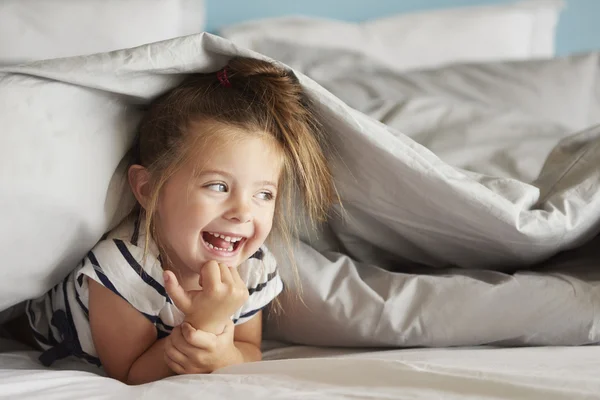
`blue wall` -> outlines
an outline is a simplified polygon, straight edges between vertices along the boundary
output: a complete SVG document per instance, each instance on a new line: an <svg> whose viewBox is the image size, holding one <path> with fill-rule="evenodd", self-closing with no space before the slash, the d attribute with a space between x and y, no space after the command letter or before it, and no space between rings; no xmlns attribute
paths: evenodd
<svg viewBox="0 0 600 400"><path fill-rule="evenodd" d="M251 19L278 16L288 14L300 14L357 21L403 12L440 8L486 4L510 3L514 0L303 0L299 1L287 0L205 0L207 4L207 30L214 31L220 26ZM565 0L566 6L561 16L557 34L557 54L563 54L592 50L600 50L600 0Z"/></svg>

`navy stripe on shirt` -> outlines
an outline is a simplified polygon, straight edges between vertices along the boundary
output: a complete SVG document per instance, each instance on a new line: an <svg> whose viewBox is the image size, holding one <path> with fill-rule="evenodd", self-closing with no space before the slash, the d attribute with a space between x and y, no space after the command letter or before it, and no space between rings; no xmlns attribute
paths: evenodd
<svg viewBox="0 0 600 400"><path fill-rule="evenodd" d="M263 307L253 310L250 311L244 314L240 315L240 316L238 319L246 318L252 316L256 314L264 308L265 307Z"/></svg>
<svg viewBox="0 0 600 400"><path fill-rule="evenodd" d="M138 246L139 234L140 223L140 219L138 218L136 218L134 224L134 231L131 238L131 243L136 246Z"/></svg>
<svg viewBox="0 0 600 400"><path fill-rule="evenodd" d="M157 317L156 324L157 329L165 331L170 333L174 328L174 327L164 323L160 318L161 317Z"/></svg>
<svg viewBox="0 0 600 400"><path fill-rule="evenodd" d="M88 252L88 257L92 263L96 268L93 269L103 285L110 290L126 301L127 303L131 304L125 297L121 295L117 289L102 271L92 251ZM154 316L143 312L140 310L138 310L141 314L149 320L155 326L158 331L160 329L156 326L158 322L165 327L172 329L174 328L168 325L164 324L158 316Z"/></svg>
<svg viewBox="0 0 600 400"><path fill-rule="evenodd" d="M75 297L78 304L84 313L87 318L89 319L89 311L87 307L82 302L78 291L75 288Z"/></svg>
<svg viewBox="0 0 600 400"><path fill-rule="evenodd" d="M26 310L28 315L29 323L30 327L35 339L40 343L46 346L50 346L50 344L46 338L34 328L35 314L32 308L31 307L31 303L30 301L27 305Z"/></svg>
<svg viewBox="0 0 600 400"><path fill-rule="evenodd" d="M49 296L50 305L50 309L55 311L54 304L54 298L59 295L58 290L58 285L51 289L51 292ZM48 338L52 346L54 346L58 344L58 342L54 336L53 332L50 326L49 325L48 334Z"/></svg>
<svg viewBox="0 0 600 400"><path fill-rule="evenodd" d="M95 269L95 271L98 277L103 285L104 286L116 294L128 303L131 304L124 296L122 296L106 276L104 273L97 269ZM147 314L139 310L137 311L140 312L140 313L154 324L156 323L158 317Z"/></svg>
<svg viewBox="0 0 600 400"><path fill-rule="evenodd" d="M164 287L159 283L151 276L146 273L146 272L129 251L126 245L123 241L118 239L114 239L114 242L121 253L127 262L142 279L145 283L152 287L161 295L165 298L167 302L171 303L171 300L166 291Z"/></svg>
<svg viewBox="0 0 600 400"><path fill-rule="evenodd" d="M246 318L256 314L257 313L262 310L270 304L270 302L257 309L252 310L239 316L239 318L233 320L234 324L239 320L243 318ZM273 277L277 275L275 270L272 274L269 274L269 278L273 273L275 275L269 279L272 280ZM282 290L285 289L285 285L282 281Z"/></svg>
<svg viewBox="0 0 600 400"><path fill-rule="evenodd" d="M64 301L66 316L67 314L67 319L71 328L71 330L74 334L75 335L74 339L79 346L80 348L80 343L78 338L78 334L74 324L72 315L69 303L68 296L67 286L66 284L68 280L68 276L63 280L62 285L62 289Z"/></svg>
<svg viewBox="0 0 600 400"><path fill-rule="evenodd" d="M252 316L256 314L266 307L268 304L264 306L257 309L252 310L243 314L239 316L239 318L233 320L234 324L241 319L247 318Z"/></svg>
<svg viewBox="0 0 600 400"><path fill-rule="evenodd" d="M79 292L76 287L75 290L75 296L76 300L80 307L83 311L87 318L89 319L89 311L86 306L85 306L81 300ZM80 274L76 280L79 287L80 289L83 285L84 274Z"/></svg>
<svg viewBox="0 0 600 400"><path fill-rule="evenodd" d="M170 334L170 332L163 331L159 329L157 329L157 340L159 340L169 336Z"/></svg>
<svg viewBox="0 0 600 400"><path fill-rule="evenodd" d="M35 329L31 328L33 335L37 342L43 345L51 347L51 344L47 341L45 337L37 331Z"/></svg>
<svg viewBox="0 0 600 400"><path fill-rule="evenodd" d="M129 303L129 301L123 296L122 296L116 288L103 272L95 256L92 251L88 251L88 257L95 268L93 268L98 278L102 284L104 286L123 299Z"/></svg>
<svg viewBox="0 0 600 400"><path fill-rule="evenodd" d="M248 289L249 293L249 295L251 295L256 292L258 292L265 288L271 280L272 281L278 274L277 269L271 273L267 275L267 280L257 285L256 287Z"/></svg>
<svg viewBox="0 0 600 400"><path fill-rule="evenodd" d="M80 352L79 356L83 358L87 361L97 366L101 366L101 362L99 358L90 355L83 351L78 336L78 332L75 326L72 315L68 299L67 285L68 275L62 283L63 287L63 294L64 298L65 310L70 329L74 336L72 339L75 341L75 344Z"/></svg>
<svg viewBox="0 0 600 400"><path fill-rule="evenodd" d="M259 260L262 260L264 256L264 253L262 249L260 247L253 255L248 258L252 258L257 259Z"/></svg>

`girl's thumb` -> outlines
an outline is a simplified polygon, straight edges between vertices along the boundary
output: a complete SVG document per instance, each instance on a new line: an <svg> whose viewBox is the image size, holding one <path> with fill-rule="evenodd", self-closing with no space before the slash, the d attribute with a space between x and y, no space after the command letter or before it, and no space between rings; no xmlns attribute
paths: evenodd
<svg viewBox="0 0 600 400"><path fill-rule="evenodd" d="M163 271L163 277L167 293L177 308L184 312L190 308L191 304L191 300L189 296L185 291L179 284L175 275L170 271Z"/></svg>

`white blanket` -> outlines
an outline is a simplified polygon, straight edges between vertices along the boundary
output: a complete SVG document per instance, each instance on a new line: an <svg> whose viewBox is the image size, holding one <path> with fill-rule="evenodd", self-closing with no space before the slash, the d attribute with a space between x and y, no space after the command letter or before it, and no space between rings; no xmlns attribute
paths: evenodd
<svg viewBox="0 0 600 400"><path fill-rule="evenodd" d="M431 135L446 127L453 137L494 135L502 143L501 129L533 138L559 134L567 138L552 151L536 180L505 174L497 177L457 168L393 127L352 108L306 76L299 74L300 81L317 105L320 117L339 155L333 161L336 182L344 204L344 219L333 218L320 238L306 237L295 253L302 279L306 306L292 300L284 300L285 313L270 323L268 331L273 337L308 344L359 346L471 345L496 342L515 344L580 344L600 341L598 281L594 272L598 255L593 246L566 254L550 262L559 272L504 273L514 268L541 262L562 251L578 248L598 234L600 219L600 127L567 137L566 133L598 122L600 100L599 55L593 54L571 59L442 69L436 72L395 75L385 70L370 78L362 69L374 67L354 63L355 72L335 65L324 68L325 84L348 102L385 121L388 115L414 127L415 137L426 143L420 126L431 127ZM44 116L44 124L16 118L10 120L11 133L32 136L69 134L75 141L82 130L106 137L107 143L119 142L110 152L102 147L78 160L101 165L101 172L89 177L88 186L65 179L60 180L61 190L83 197L95 218L88 217L83 235L65 238L69 262L78 259L118 217L119 191L108 183L122 181L122 169L110 178L130 142L139 111L136 107L176 84L185 72L218 70L233 55L257 55L211 35L199 35L108 54L44 62L4 70L0 103L11 105L14 114L24 107L33 117L43 116L50 104L68 108L60 114L60 122ZM11 290L22 298L48 289L75 264L55 262L12 272ZM374 81L389 89L392 97L378 106L364 99ZM46 237L60 233L45 225L40 233ZM15 168L15 175L28 177L27 172ZM341 249L355 260L334 251ZM403 272L392 272L374 266Z"/></svg>
<svg viewBox="0 0 600 400"><path fill-rule="evenodd" d="M371 125L353 115L354 129L343 130L338 141L345 163L338 173L348 218L344 222L333 220L329 234L342 243L309 241L320 253L304 245L298 253L306 307L286 302L294 311L270 324L274 336L295 342L325 345L368 345L439 346L496 343L506 345L596 343L599 339L599 262L598 239L584 245L598 233L599 223L600 80L599 54L540 61L450 66L434 70L399 74L356 53L285 46L266 41L261 51L311 76L347 104L385 123L387 127ZM359 262L331 250L341 249Z"/></svg>

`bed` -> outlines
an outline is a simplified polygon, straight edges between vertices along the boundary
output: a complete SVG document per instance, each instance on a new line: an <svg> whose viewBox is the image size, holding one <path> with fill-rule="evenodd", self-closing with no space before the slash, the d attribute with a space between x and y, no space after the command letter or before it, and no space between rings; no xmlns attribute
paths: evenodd
<svg viewBox="0 0 600 400"><path fill-rule="evenodd" d="M600 228L600 170L600 54L595 52L555 58L552 39L560 4L554 2L529 3L478 11L490 41L487 46L466 46L473 51L451 52L451 39L424 53L418 44L431 43L431 32L413 31L425 21L446 21L450 27L473 20L473 10L381 20L361 25L298 17L240 24L220 31L221 37L171 29L164 41L109 53L111 42L97 54L77 56L78 47L66 58L15 65L13 57L0 72L0 103L6 131L1 137L1 199L6 227L1 233L2 255L12 263L2 284L1 309L44 292L65 275L82 253L122 217L127 204L122 161L140 113L137 106L173 85L185 72L218 70L234 54L273 58L293 68L316 105L337 150L334 164L336 181L344 202L343 218L333 217L317 236L305 234L295 250L303 292L302 305L293 296L281 298L285 313L266 319L263 362L230 367L207 376L180 376L133 388L103 377L101 371L69 359L50 369L41 366L35 353L10 340L0 339L0 396L8 398L162 398L166 396L216 398L501 398L579 399L600 397L600 349L600 288L597 245ZM413 29L412 41L372 39L399 37L397 29ZM523 29L518 36L502 35L509 20ZM483 33L482 25L474 24L468 37ZM23 242L44 242L32 253ZM524 45L523 32L535 32ZM455 38L458 47L465 47L465 38ZM139 45L120 43L117 48Z"/></svg>
<svg viewBox="0 0 600 400"><path fill-rule="evenodd" d="M31 352L13 352L1 356L0 391L2 398L37 399L41 397L52 399L85 398L161 399L165 397L219 399L227 398L262 399L308 398L313 399L483 399L584 399L597 398L600 386L596 371L598 367L598 351L594 348L531 348L509 349L480 348L399 350L370 350L366 349L338 350L299 346L287 346L265 351L265 362L231 367L212 375L172 378L138 387L131 387L84 370L79 363L63 363L50 370L42 369Z"/></svg>

